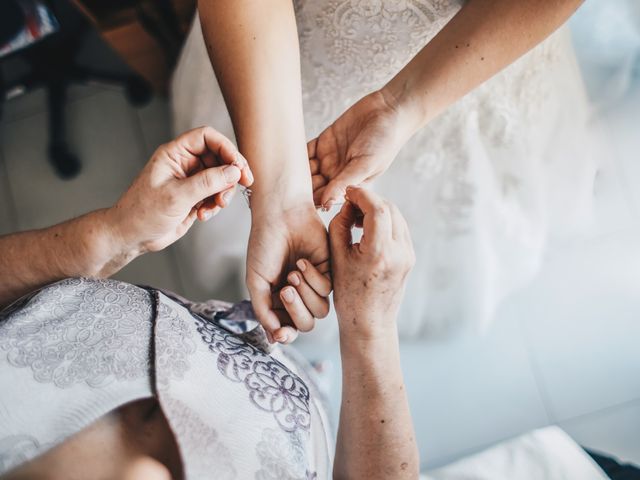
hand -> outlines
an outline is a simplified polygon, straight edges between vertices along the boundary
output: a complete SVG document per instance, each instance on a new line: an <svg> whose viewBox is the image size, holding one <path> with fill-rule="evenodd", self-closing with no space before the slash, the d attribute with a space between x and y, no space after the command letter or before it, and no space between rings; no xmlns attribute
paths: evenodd
<svg viewBox="0 0 640 480"><path fill-rule="evenodd" d="M328 296L331 290L331 283L329 275L329 249L326 229L312 205L295 207L284 211L253 202L252 196L252 223L247 256L247 283L255 313L271 341L289 343L295 339L298 331L310 331L314 326L316 318L324 318L329 312Z"/></svg>
<svg viewBox="0 0 640 480"><path fill-rule="evenodd" d="M314 194L314 203L328 208L344 196L347 186L365 184L384 172L395 158L402 147L412 134L410 124L404 121L403 114L390 95L381 90L366 96L354 104L317 137L308 143L308 149Z"/></svg>
<svg viewBox="0 0 640 480"><path fill-rule="evenodd" d="M198 217L203 222L216 214L231 201L237 183L248 187L254 180L247 162L228 139L211 127L201 127L185 133L176 139L158 148L142 171L129 188L108 213L119 236L130 250L139 253L161 250L183 236Z"/></svg>
<svg viewBox="0 0 640 480"><path fill-rule="evenodd" d="M346 194L347 201L331 222L329 230L334 288L334 301L341 333L352 332L359 338L371 339L390 334L395 338L395 323L390 320L396 317L403 294L405 280L415 261L415 256L407 224L397 208L371 191L358 187L348 187ZM352 243L352 230L353 226L363 226L363 234L360 243Z"/></svg>

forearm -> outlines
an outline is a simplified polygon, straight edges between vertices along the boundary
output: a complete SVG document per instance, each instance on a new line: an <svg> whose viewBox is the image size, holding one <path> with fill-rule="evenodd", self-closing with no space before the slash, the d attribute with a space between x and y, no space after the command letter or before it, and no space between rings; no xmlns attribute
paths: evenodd
<svg viewBox="0 0 640 480"><path fill-rule="evenodd" d="M417 479L419 474L419 457L401 370L397 337L394 331L384 338L370 341L360 341L355 334L347 336L341 334L341 349L343 380L341 410L334 468L334 479L364 478L373 479Z"/></svg>
<svg viewBox="0 0 640 480"><path fill-rule="evenodd" d="M457 100L511 63L543 40L561 25L581 4L583 0L469 0L458 13L383 89L407 114L408 120L414 131L423 126Z"/></svg>
<svg viewBox="0 0 640 480"><path fill-rule="evenodd" d="M273 201L279 201L284 197L298 199L303 197L311 202L311 184L307 158L302 105L299 52L297 30L292 0L253 1L249 0L200 0L198 5L204 37L212 64L224 96L234 127L239 149L249 162L255 177L252 192L255 197L271 196Z"/></svg>
<svg viewBox="0 0 640 480"><path fill-rule="evenodd" d="M49 283L68 277L82 276L99 277L108 277L116 272L134 258L137 254L126 250L110 227L109 210L98 210L72 220L48 228L12 234L0 237L0 307L5 306L26 293Z"/></svg>

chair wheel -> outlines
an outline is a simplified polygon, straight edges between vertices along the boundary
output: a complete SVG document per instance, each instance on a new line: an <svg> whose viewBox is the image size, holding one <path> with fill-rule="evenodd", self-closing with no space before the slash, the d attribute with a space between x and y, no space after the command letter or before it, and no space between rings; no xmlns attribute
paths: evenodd
<svg viewBox="0 0 640 480"><path fill-rule="evenodd" d="M72 153L68 149L66 145L53 145L49 147L49 159L53 166L58 177L62 179L71 179L77 176L80 171L82 166L80 160Z"/></svg>
<svg viewBox="0 0 640 480"><path fill-rule="evenodd" d="M128 77L125 86L125 93L128 100L133 106L141 107L149 103L152 97L152 92L149 84L143 79L137 76L133 75Z"/></svg>

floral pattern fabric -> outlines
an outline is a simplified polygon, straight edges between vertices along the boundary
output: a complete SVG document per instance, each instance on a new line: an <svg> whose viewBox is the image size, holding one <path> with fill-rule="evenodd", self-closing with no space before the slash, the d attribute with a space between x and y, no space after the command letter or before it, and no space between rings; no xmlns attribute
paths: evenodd
<svg viewBox="0 0 640 480"><path fill-rule="evenodd" d="M182 456L186 479L210 478L212 470L219 479L270 478L292 479L327 478L331 471L328 440L321 404L312 398L305 364L293 361L276 349L269 353L264 350L264 332L252 330L232 315L216 315L233 310L224 302L194 303L171 298L162 292L109 280L68 279L49 286L21 300L0 313L0 433L0 474L44 452L87 426L101 416L133 400L156 396L173 431ZM242 335L220 325L232 325L234 321ZM266 437L278 442L266 446ZM227 322L218 323L218 316ZM254 345L248 339L258 339Z"/></svg>

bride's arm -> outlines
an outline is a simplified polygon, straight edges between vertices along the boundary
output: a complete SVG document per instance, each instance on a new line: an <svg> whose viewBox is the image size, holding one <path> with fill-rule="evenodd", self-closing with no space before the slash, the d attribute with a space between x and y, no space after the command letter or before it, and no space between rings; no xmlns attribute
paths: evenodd
<svg viewBox="0 0 640 480"><path fill-rule="evenodd" d="M404 114L409 128L415 132L457 100L538 44L559 27L581 4L583 0L469 0L445 27L383 88L383 93L388 94L387 98L393 98Z"/></svg>
<svg viewBox="0 0 640 480"><path fill-rule="evenodd" d="M292 0L199 0L198 5L204 38L212 65L220 86L233 123L239 149L247 159L256 178L252 189L252 202L261 202L265 196L276 207L283 202L312 201L303 117L298 36Z"/></svg>
<svg viewBox="0 0 640 480"><path fill-rule="evenodd" d="M320 310L306 304L301 311L306 319L304 325L295 323L288 313L287 296L277 292L286 285L286 275L296 268L296 261L303 258L327 272L329 253L326 230L315 211L313 200L304 129L298 35L292 0L199 0L198 5L204 38L210 58L232 120L240 151L248 161L255 175L251 198L251 228L247 256L247 284L256 315L271 338L286 344L295 338L297 328L303 330L313 327L313 319L326 315L328 304L326 297L317 299Z"/></svg>
<svg viewBox="0 0 640 480"><path fill-rule="evenodd" d="M250 183L246 177L251 175L246 164L236 162L237 151L230 141L211 128L205 127L187 132L175 140L158 148L141 173L113 207L98 210L48 228L0 236L0 308L32 290L63 278L83 276L105 278L112 275L138 256L148 251L161 250L184 235L197 218L206 220L199 206L204 200L239 183L248 187ZM200 158L209 158L214 152L225 166L220 166Z"/></svg>

